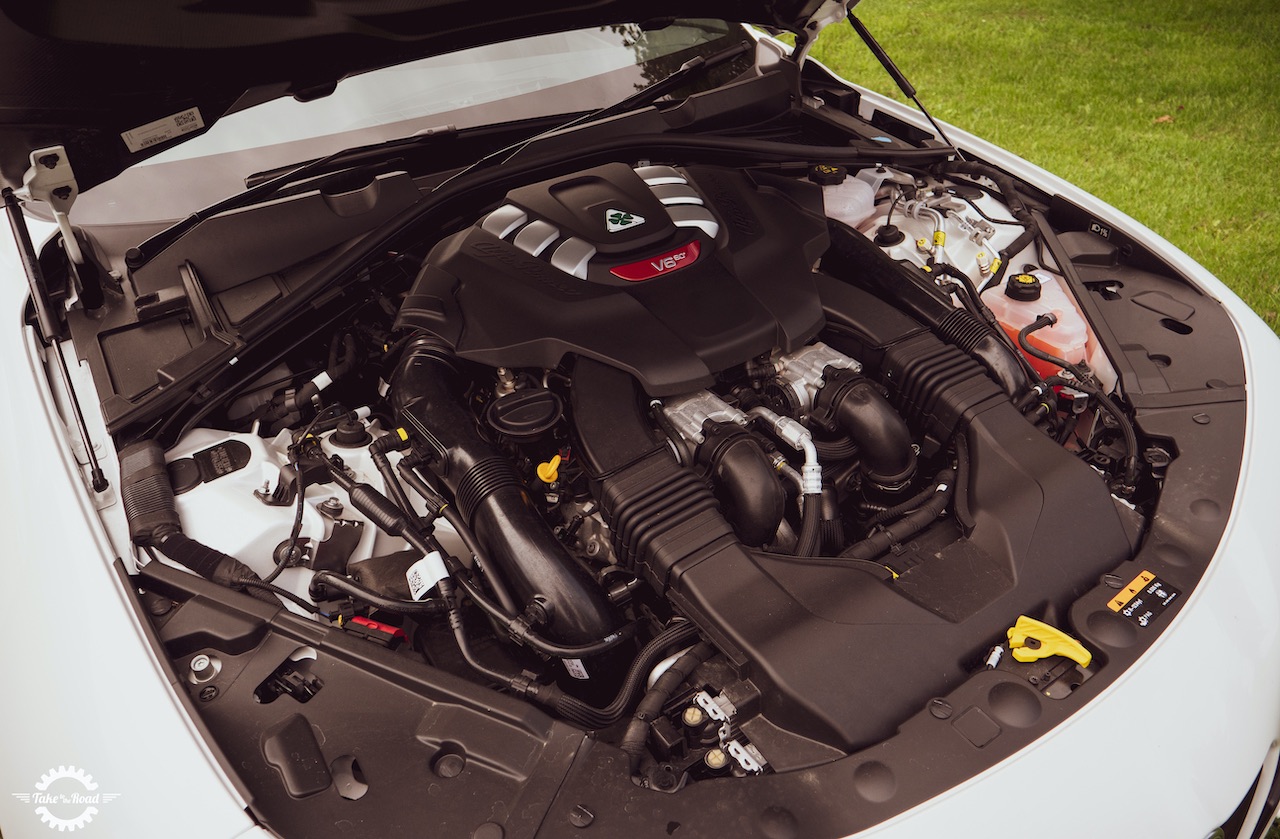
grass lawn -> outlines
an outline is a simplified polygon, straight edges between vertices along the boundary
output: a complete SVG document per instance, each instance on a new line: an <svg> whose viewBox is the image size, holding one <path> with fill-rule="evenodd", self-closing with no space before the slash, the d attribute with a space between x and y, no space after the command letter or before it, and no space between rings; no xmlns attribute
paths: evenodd
<svg viewBox="0 0 1280 839"><path fill-rule="evenodd" d="M1143 222L1208 268L1247 301L1273 329L1280 331L1280 205L1276 184L1280 169L1280 15L1272 4L1205 0L1081 0L1070 4L1049 0L1029 0L1013 5L995 0L864 0L855 9L911 81L934 116L982 136L1069 180ZM824 32L814 55L846 78L903 98L848 25L834 25Z"/></svg>
<svg viewBox="0 0 1280 839"><path fill-rule="evenodd" d="M1206 0L1077 0L1024 0L1016 6L997 0L863 0L855 10L915 86L922 101L936 117L971 131L1073 182L1154 229L1222 279L1280 332L1280 130L1280 15L1272 4ZM824 32L813 54L843 77L906 101L848 25L834 25ZM1280 821L1267 838L1280 839Z"/></svg>

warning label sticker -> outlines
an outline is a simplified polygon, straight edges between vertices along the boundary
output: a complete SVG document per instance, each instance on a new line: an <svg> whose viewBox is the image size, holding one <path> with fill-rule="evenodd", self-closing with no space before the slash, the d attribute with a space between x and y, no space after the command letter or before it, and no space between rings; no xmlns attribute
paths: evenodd
<svg viewBox="0 0 1280 839"><path fill-rule="evenodd" d="M200 130L205 126L198 108L191 108L184 111L122 133L121 137L131 152L138 152L144 149L189 133Z"/></svg>
<svg viewBox="0 0 1280 839"><path fill-rule="evenodd" d="M1144 570L1119 592L1108 604L1109 608L1140 625L1146 627L1167 608L1179 596L1180 591L1157 577L1149 571Z"/></svg>

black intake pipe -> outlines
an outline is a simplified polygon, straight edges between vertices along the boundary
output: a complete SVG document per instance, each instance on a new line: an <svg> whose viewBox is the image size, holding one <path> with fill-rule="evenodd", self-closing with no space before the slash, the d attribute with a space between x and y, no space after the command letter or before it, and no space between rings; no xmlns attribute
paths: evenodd
<svg viewBox="0 0 1280 839"><path fill-rule="evenodd" d="M905 421L871 381L857 373L846 370L829 370L824 377L824 385L818 394L812 414L813 420L832 431L840 427L858 445L863 474L880 489L892 492L904 488L916 472L916 457L910 432Z"/></svg>
<svg viewBox="0 0 1280 839"><path fill-rule="evenodd" d="M454 494L458 509L488 556L508 582L522 606L539 596L549 605L550 618L544 632L548 637L571 644L591 643L614 633L622 625L600 586L566 551L536 510L511 462L478 429L476 420L460 401L461 384L452 351L428 339L417 340L408 347L392 379L393 403L401 425L413 431L415 446L428 448L440 476Z"/></svg>
<svg viewBox="0 0 1280 839"><path fill-rule="evenodd" d="M168 557L215 583L235 588L246 582L262 583L257 574L235 558L193 540L183 534L173 491L167 472L163 449L155 440L145 440L130 445L119 452L121 494L131 540L139 545L156 547ZM280 603L275 595L264 589L249 587L246 594L279 607Z"/></svg>
<svg viewBox="0 0 1280 839"><path fill-rule="evenodd" d="M930 327L935 334L966 352L980 362L1010 396L1019 396L1030 387L1030 381L1017 356L979 317L966 310L956 308L940 289L925 285L916 272L890 259L868 239L842 223L831 221L829 225L831 247L823 259L823 268L833 275L859 286L896 305L916 319Z"/></svg>
<svg viewBox="0 0 1280 839"><path fill-rule="evenodd" d="M698 461L707 466L723 513L742 543L757 548L771 540L777 531L785 511L786 491L757 440L744 430L735 425L709 425L704 429L705 441L698 449Z"/></svg>

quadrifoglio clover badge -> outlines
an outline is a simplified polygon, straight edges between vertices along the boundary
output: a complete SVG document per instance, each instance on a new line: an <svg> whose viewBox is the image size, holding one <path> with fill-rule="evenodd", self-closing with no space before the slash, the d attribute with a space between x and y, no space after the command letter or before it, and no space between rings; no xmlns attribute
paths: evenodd
<svg viewBox="0 0 1280 839"><path fill-rule="evenodd" d="M644 218L636 214L616 209L608 209L605 214L606 228L610 234L641 225L645 222Z"/></svg>
<svg viewBox="0 0 1280 839"><path fill-rule="evenodd" d="M120 794L99 792L99 786L90 775L73 766L59 766L44 774L35 786L35 791L10 793L24 803L36 805L35 811L49 828L61 831L72 831L87 826L99 812L98 806L118 798Z"/></svg>

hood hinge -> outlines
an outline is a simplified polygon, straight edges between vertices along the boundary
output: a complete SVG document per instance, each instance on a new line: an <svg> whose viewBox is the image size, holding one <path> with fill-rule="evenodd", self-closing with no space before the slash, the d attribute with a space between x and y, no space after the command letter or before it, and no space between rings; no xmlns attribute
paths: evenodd
<svg viewBox="0 0 1280 839"><path fill-rule="evenodd" d="M797 34L796 45L791 57L797 65L802 65L821 31L831 24L844 21L858 0L825 0L810 17L803 30Z"/></svg>
<svg viewBox="0 0 1280 839"><path fill-rule="evenodd" d="M84 258L69 221L69 212L79 193L77 182L64 146L54 146L32 151L30 155L31 165L23 176L23 188L18 193L26 199L44 202L50 206L61 233L67 257L77 266L84 266Z"/></svg>

